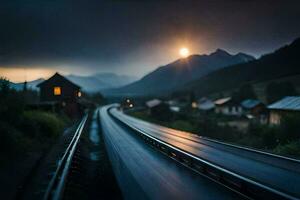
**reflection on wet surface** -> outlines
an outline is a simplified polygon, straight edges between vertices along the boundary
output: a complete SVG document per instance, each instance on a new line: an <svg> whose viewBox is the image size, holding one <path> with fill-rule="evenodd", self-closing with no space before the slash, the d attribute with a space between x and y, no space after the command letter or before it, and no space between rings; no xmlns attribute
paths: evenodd
<svg viewBox="0 0 300 200"><path fill-rule="evenodd" d="M99 128L97 120L98 108L96 111L95 109L93 116L89 132L89 138L91 142L92 142L94 146L98 146L100 142L99 132ZM96 161L100 159L101 155L102 154L98 151L94 151L90 153L90 158L92 161Z"/></svg>

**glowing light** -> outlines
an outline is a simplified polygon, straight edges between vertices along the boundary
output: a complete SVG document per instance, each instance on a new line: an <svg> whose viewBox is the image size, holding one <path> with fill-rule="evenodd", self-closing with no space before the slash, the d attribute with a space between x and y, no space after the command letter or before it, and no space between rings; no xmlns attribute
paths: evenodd
<svg viewBox="0 0 300 200"><path fill-rule="evenodd" d="M197 102L192 102L192 108L197 108L198 107Z"/></svg>
<svg viewBox="0 0 300 200"><path fill-rule="evenodd" d="M78 95L79 98L80 96L81 98L82 94L79 90Z"/></svg>
<svg viewBox="0 0 300 200"><path fill-rule="evenodd" d="M185 48L181 48L179 51L180 56L184 58L188 57L189 55L189 49L184 47Z"/></svg>
<svg viewBox="0 0 300 200"><path fill-rule="evenodd" d="M54 95L56 96L61 95L61 87L54 87Z"/></svg>

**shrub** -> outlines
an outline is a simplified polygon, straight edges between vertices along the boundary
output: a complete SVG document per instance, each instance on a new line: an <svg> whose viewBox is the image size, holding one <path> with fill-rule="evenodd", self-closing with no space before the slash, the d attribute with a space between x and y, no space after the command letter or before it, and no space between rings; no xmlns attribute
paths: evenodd
<svg viewBox="0 0 300 200"><path fill-rule="evenodd" d="M284 145L279 145L274 149L274 153L281 154L281 155L294 156L299 158L300 156L300 141L295 141L288 143Z"/></svg>
<svg viewBox="0 0 300 200"><path fill-rule="evenodd" d="M296 140L300 139L300 127L299 123L300 119L300 115L293 114L295 115L288 115L283 118L280 127L280 131L278 135L278 139L279 139L281 144L295 140Z"/></svg>
<svg viewBox="0 0 300 200"><path fill-rule="evenodd" d="M35 137L40 139L51 138L56 138L62 131L65 124L65 122L57 117L55 114L46 112L38 111L25 111L24 113L24 117L22 125L23 125L24 130L24 134L29 137Z"/></svg>

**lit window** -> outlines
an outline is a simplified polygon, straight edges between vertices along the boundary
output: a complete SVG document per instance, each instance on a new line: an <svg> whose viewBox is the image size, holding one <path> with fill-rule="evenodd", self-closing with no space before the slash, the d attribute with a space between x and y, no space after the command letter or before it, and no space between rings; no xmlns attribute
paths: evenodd
<svg viewBox="0 0 300 200"><path fill-rule="evenodd" d="M61 95L61 87L54 87L54 95L59 96L57 95Z"/></svg>
<svg viewBox="0 0 300 200"><path fill-rule="evenodd" d="M83 94L79 91L77 95L79 96L77 97L81 97L82 95Z"/></svg>

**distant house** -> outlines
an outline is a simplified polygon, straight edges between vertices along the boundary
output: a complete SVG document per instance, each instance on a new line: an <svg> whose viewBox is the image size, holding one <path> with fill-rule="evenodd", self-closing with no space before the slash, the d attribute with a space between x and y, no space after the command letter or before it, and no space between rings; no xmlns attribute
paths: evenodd
<svg viewBox="0 0 300 200"><path fill-rule="evenodd" d="M197 103L197 106L200 111L208 112L209 111L213 111L215 107L215 105L213 101L205 97L204 97L200 99L199 99Z"/></svg>
<svg viewBox="0 0 300 200"><path fill-rule="evenodd" d="M172 113L168 104L158 99L152 99L154 100L150 100L145 103L147 108L148 108L148 113L154 117L154 118L164 120L170 119L172 115Z"/></svg>
<svg viewBox="0 0 300 200"><path fill-rule="evenodd" d="M55 73L53 76L37 85L40 89L40 101L43 102L47 102L58 101L63 102L61 101L70 102L76 102L81 95L80 88L81 87L77 85L67 79L58 73Z"/></svg>
<svg viewBox="0 0 300 200"><path fill-rule="evenodd" d="M147 108L151 108L150 109L159 105L163 102L162 101L158 99L152 99L154 100L150 100L145 103Z"/></svg>
<svg viewBox="0 0 300 200"><path fill-rule="evenodd" d="M215 113L220 114L235 116L241 116L243 114L243 110L240 104L233 101L231 97L228 97L224 98L218 99L214 101L215 107Z"/></svg>
<svg viewBox="0 0 300 200"><path fill-rule="evenodd" d="M78 100L81 96L80 86L77 85L67 79L58 73L55 73L53 76L37 85L40 89L40 102L43 104L53 104L58 105L62 107L61 109L65 112L70 116L75 116L79 114L79 107Z"/></svg>
<svg viewBox="0 0 300 200"><path fill-rule="evenodd" d="M283 117L287 115L292 115L298 113L300 114L300 96L288 96L268 106L269 111L270 111L269 119L269 123L275 125L277 125L281 123L282 116Z"/></svg>
<svg viewBox="0 0 300 200"><path fill-rule="evenodd" d="M186 106L186 104L183 104L178 101L179 100L173 99L175 100L170 100L166 102L169 106L170 110L174 112L180 112L182 108Z"/></svg>
<svg viewBox="0 0 300 200"><path fill-rule="evenodd" d="M260 101L255 99L247 99L243 101L242 100L241 105L243 109L245 114L249 114L255 116L257 116L263 113L265 109L265 105Z"/></svg>

